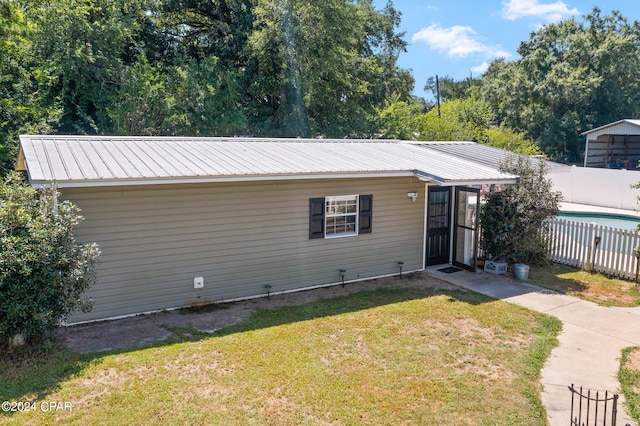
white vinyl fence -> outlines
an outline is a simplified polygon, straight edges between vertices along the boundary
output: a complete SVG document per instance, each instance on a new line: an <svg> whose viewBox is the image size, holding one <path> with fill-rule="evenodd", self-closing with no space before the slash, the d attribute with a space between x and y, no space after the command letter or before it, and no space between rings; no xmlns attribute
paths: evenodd
<svg viewBox="0 0 640 426"><path fill-rule="evenodd" d="M635 249L640 243L640 234L634 231L618 229L590 223L585 223L555 218L548 221L550 232L548 245L551 261L605 274L611 276L629 279L636 279L637 259L635 255Z"/></svg>

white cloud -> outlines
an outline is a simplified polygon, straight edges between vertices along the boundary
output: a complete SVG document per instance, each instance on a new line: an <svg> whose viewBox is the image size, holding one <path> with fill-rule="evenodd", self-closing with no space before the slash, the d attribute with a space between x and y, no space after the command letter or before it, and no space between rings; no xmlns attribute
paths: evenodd
<svg viewBox="0 0 640 426"><path fill-rule="evenodd" d="M542 4L537 0L508 0L503 3L503 9L502 14L505 19L512 20L528 16L538 17L550 22L556 22L564 18L580 14L576 8L569 9L567 4L560 0L553 3Z"/></svg>
<svg viewBox="0 0 640 426"><path fill-rule="evenodd" d="M422 29L413 35L412 41L425 41L432 49L443 52L452 57L466 57L472 54L481 54L487 57L509 57L509 53L502 50L497 47L486 45L477 40L477 32L472 27L455 25L449 28L443 28L438 24L433 24L428 27Z"/></svg>
<svg viewBox="0 0 640 426"><path fill-rule="evenodd" d="M471 70L472 73L477 76L477 75L482 74L487 71L488 68L490 64L486 61L483 62L483 63L475 67L472 67Z"/></svg>

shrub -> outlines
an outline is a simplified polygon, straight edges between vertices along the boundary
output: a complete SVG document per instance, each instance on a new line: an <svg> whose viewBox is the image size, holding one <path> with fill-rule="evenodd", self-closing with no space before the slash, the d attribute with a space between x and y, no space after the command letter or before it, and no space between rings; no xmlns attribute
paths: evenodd
<svg viewBox="0 0 640 426"><path fill-rule="evenodd" d="M79 209L68 201L58 202L58 191L52 188L36 190L24 182L18 173L12 172L0 186L0 345L43 337L50 330L66 319L69 314L78 309L85 311L91 310L91 301L81 300L81 295L94 281L93 267L99 252L97 244L80 244L75 241L73 234L75 226L83 219L78 214Z"/></svg>
<svg viewBox="0 0 640 426"><path fill-rule="evenodd" d="M562 197L562 193L552 191L551 181L546 178L547 167L543 161L537 161L535 166L529 156L515 155L506 159L501 165L501 170L519 176L518 183L502 188L492 188L485 196L485 200L480 211L480 222L482 229L481 247L492 256L504 257L508 262L541 263L547 259L546 231L545 220L558 214L558 204Z"/></svg>

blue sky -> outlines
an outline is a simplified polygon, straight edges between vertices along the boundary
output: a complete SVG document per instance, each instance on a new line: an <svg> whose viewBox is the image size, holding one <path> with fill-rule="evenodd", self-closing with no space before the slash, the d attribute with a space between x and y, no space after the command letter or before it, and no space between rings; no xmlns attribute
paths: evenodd
<svg viewBox="0 0 640 426"><path fill-rule="evenodd" d="M535 31L543 25L563 19L575 18L581 20L583 15L591 12L596 5L607 15L614 9L618 10L631 21L640 19L640 5L637 0L600 0L599 4L591 0L393 0L394 7L403 13L399 31L406 33L404 38L409 44L407 52L401 54L398 62L401 67L411 69L416 82L414 93L419 96L432 97L422 90L429 76L449 76L457 80L482 74L490 62L497 57L505 57L509 60L518 60L517 49L520 42L528 39L531 32ZM373 0L376 7L382 9L387 0Z"/></svg>

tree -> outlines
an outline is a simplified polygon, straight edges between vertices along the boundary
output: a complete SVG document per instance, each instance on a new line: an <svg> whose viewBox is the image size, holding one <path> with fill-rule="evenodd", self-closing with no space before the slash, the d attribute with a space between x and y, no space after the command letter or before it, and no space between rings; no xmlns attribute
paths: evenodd
<svg viewBox="0 0 640 426"><path fill-rule="evenodd" d="M39 102L50 108L59 108L61 112L57 126L61 133L110 133L111 125L107 112L111 102L116 98L116 93L125 76L124 67L139 57L136 52L145 48L141 44L142 22L145 18L144 0L53 0L45 2L25 0L29 4L25 12L34 28L31 37L37 68L36 79L41 97Z"/></svg>
<svg viewBox="0 0 640 426"><path fill-rule="evenodd" d="M518 183L500 189L492 188L486 195L480 211L480 223L482 230L481 247L492 256L500 256L510 262L543 263L547 257L546 232L545 220L558 215L558 204L562 197L562 193L552 191L551 181L546 178L547 167L543 161L532 162L531 157L520 155L508 157L501 167L502 171L519 176Z"/></svg>
<svg viewBox="0 0 640 426"><path fill-rule="evenodd" d="M107 110L112 126L112 133L124 135L136 135L229 136L243 133L247 125L237 80L237 73L229 72L221 67L216 59L212 57L198 61L194 60L184 63L176 62L173 66L164 67L160 64L153 66L143 55L134 65L126 67L124 80L117 91L116 99Z"/></svg>
<svg viewBox="0 0 640 426"><path fill-rule="evenodd" d="M50 132L51 124L57 120L59 114L55 108L48 108L40 104L40 98L35 78L37 74L34 63L31 38L33 30L33 26L26 18L18 2L11 0L0 1L0 177L5 176L13 167L18 152L17 135L21 133L27 133Z"/></svg>
<svg viewBox="0 0 640 426"><path fill-rule="evenodd" d="M518 52L521 57L518 61L508 62L501 58L493 62L483 77L481 92L496 113L498 121L506 126L524 134L533 141L551 158L569 162L580 162L583 152L584 142L580 132L627 117L640 115L640 52L640 22L629 23L618 11L603 17L597 7L581 21L572 19L546 25L532 34L528 40L521 43Z"/></svg>
<svg viewBox="0 0 640 426"><path fill-rule="evenodd" d="M4 346L16 336L22 336L26 339L36 339L43 336L46 331L56 326L76 309L90 310L91 302L82 299L81 294L94 282L93 267L99 252L96 244L78 244L73 235L75 226L82 220L77 207L66 201L59 203L57 190L51 188L37 190L26 184L16 172L11 172L0 186L0 346Z"/></svg>
<svg viewBox="0 0 640 426"><path fill-rule="evenodd" d="M378 112L378 124L381 136L387 138L396 138L413 140L454 141L472 141L523 154L533 155L542 153L531 141L526 139L523 134L502 126L495 125L495 115L490 109L488 104L480 97L469 93L466 97L444 102L441 107L441 114L434 108L424 113L425 105L416 100L405 102L398 100L389 103Z"/></svg>
<svg viewBox="0 0 640 426"><path fill-rule="evenodd" d="M424 88L425 92L431 92L435 99L439 94L441 102L463 98L468 90L473 87L479 87L481 80L477 78L470 77L462 80L457 81L449 76L441 76L437 78L432 76L428 78Z"/></svg>
<svg viewBox="0 0 640 426"><path fill-rule="evenodd" d="M250 95L250 110L260 114L249 118L256 133L268 133L286 136L317 136L340 137L372 134L376 110L396 94L404 100L408 98L413 87L413 80L408 72L398 68L396 64L397 56L406 46L401 34L394 33L399 21L399 14L389 5L382 11L376 11L371 0L359 0L352 2L333 0L321 3L308 0L260 1L254 11L256 16L255 27L249 38L247 75L254 77L247 91Z"/></svg>
<svg viewBox="0 0 640 426"><path fill-rule="evenodd" d="M10 119L23 123L51 123L50 133L228 135L349 137L375 135L376 111L395 96L403 100L410 99L413 86L411 73L396 66L398 56L407 44L396 31L401 16L390 4L381 10L375 9L372 0L332 0L322 3L304 0L52 0L44 2L33 0L8 0L16 5L3 23L24 23L29 30L25 40L27 64L16 79L33 99L38 115ZM8 36L10 41L17 40L17 32Z"/></svg>
<svg viewBox="0 0 640 426"><path fill-rule="evenodd" d="M242 96L238 83L239 73L234 71L223 68L216 58L212 57L198 61L192 60L187 63L177 65L169 69L167 87L172 96L171 100L172 106L166 119L167 123L167 128L171 129L171 134L200 136L208 136L212 135L225 136L241 135L246 131L247 121L242 103Z"/></svg>
<svg viewBox="0 0 640 426"><path fill-rule="evenodd" d="M118 88L116 94L116 100L106 109L112 124L112 132L118 135L139 135L150 136L167 134L172 132L166 126L167 117L170 113L172 99L166 87L167 82L164 72L151 64L146 57L141 56L137 62L127 68L124 72L125 78L123 82Z"/></svg>
<svg viewBox="0 0 640 426"><path fill-rule="evenodd" d="M401 101L397 96L395 99L386 103L386 105L378 110L377 115L379 134L382 138L389 139L415 140L418 135L419 120L426 106L417 99L408 101Z"/></svg>

